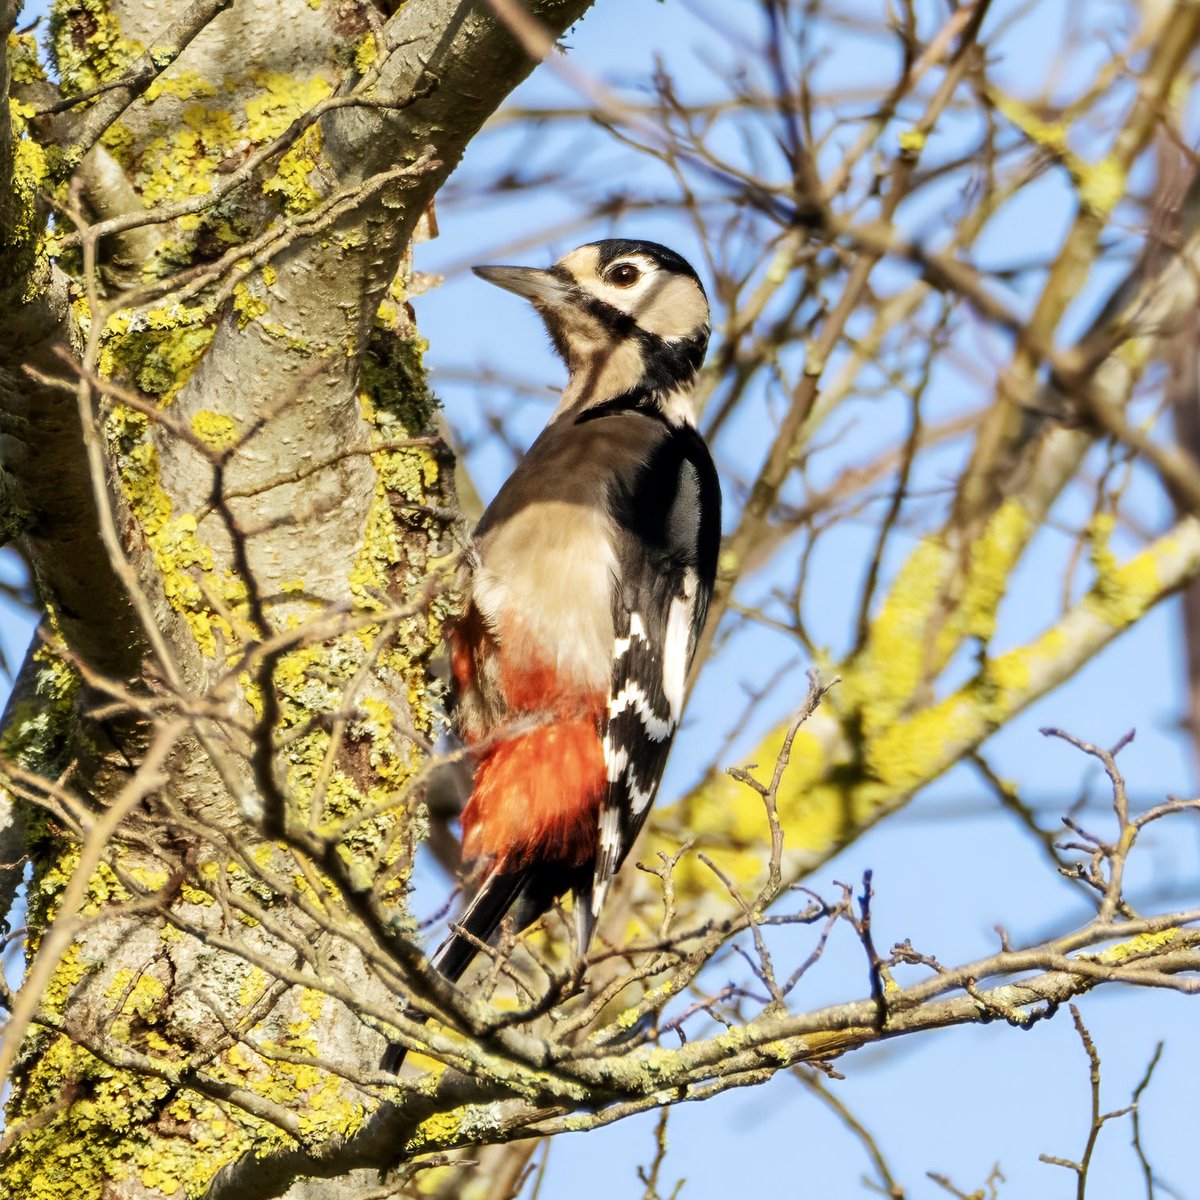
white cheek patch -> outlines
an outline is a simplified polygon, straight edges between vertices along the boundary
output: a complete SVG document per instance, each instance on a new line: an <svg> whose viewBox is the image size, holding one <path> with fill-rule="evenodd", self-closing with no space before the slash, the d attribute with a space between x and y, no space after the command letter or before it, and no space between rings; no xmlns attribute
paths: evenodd
<svg viewBox="0 0 1200 1200"><path fill-rule="evenodd" d="M654 280L656 287L634 313L641 328L667 340L674 340L694 335L709 323L709 306L701 288L694 279L687 275L673 274L664 279L660 273Z"/></svg>

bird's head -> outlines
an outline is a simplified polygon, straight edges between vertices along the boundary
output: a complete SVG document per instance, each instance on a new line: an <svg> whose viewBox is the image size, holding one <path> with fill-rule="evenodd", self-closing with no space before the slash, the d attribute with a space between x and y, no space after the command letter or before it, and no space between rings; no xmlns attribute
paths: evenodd
<svg viewBox="0 0 1200 1200"><path fill-rule="evenodd" d="M571 378L556 416L572 409L582 410L617 401L656 406L672 421L695 423L690 397L694 380L704 356L709 334L709 306L696 271L680 255L654 242L611 239L579 246L548 269L513 266L474 267L479 277L529 299L543 317L555 348L567 364Z"/></svg>

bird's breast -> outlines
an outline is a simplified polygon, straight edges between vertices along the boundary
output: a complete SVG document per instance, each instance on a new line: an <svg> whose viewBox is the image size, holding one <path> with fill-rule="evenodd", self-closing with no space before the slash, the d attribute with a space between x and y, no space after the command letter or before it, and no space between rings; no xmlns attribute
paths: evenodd
<svg viewBox="0 0 1200 1200"><path fill-rule="evenodd" d="M527 505L484 536L479 547L480 562L471 581L471 599L498 639L506 673L515 688L520 686L514 676L525 666L534 674L549 673L556 688L582 694L607 693L614 636L611 605L616 564L608 518L599 508L555 500ZM519 710L535 711L531 695L520 701L514 694Z"/></svg>

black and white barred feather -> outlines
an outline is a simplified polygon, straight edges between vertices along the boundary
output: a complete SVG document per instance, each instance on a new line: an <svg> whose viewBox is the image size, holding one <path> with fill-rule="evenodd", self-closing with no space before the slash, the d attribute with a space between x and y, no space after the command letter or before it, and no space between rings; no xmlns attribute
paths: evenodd
<svg viewBox="0 0 1200 1200"><path fill-rule="evenodd" d="M612 879L636 839L649 812L683 708L689 670L714 586L720 539L720 491L716 471L706 445L693 426L671 426L626 489L609 499L617 526L618 577L613 590L614 639L611 684L603 743L608 782L600 811L598 847L590 897L579 897L577 908L580 949L586 949Z"/></svg>

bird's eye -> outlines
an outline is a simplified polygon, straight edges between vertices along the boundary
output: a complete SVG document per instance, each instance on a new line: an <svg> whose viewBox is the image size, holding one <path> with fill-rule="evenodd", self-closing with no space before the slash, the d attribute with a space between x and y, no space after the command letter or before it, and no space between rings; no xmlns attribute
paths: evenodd
<svg viewBox="0 0 1200 1200"><path fill-rule="evenodd" d="M637 267L629 263L622 263L614 267L607 275L607 280L611 283L623 287L631 286L639 279L640 273Z"/></svg>

